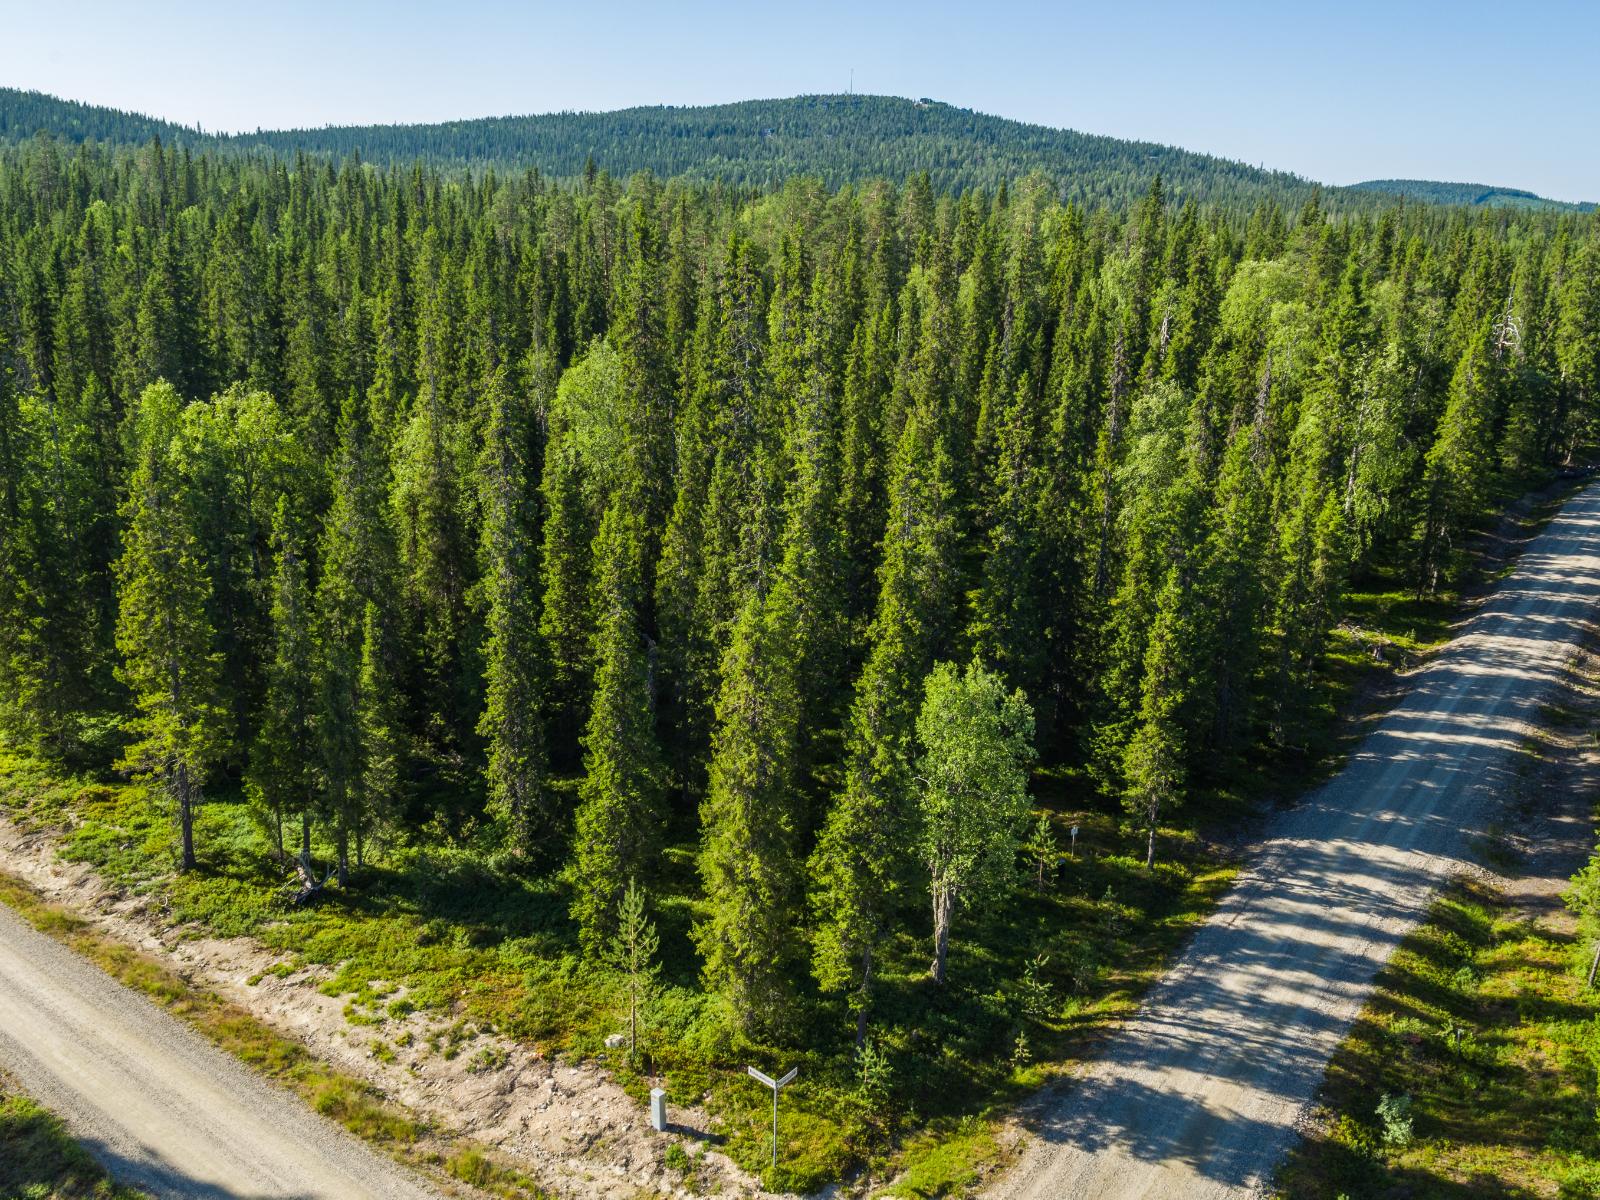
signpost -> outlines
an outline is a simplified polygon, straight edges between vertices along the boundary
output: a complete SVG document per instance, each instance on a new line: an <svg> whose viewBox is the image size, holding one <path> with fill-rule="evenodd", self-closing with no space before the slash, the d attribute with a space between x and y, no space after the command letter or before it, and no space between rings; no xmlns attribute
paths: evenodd
<svg viewBox="0 0 1600 1200"><path fill-rule="evenodd" d="M747 1074L772 1090L773 1099L772 1164L775 1169L777 1164L778 1130L778 1097L781 1090L796 1078L799 1068L793 1068L779 1079L773 1079L753 1067L747 1067Z"/></svg>

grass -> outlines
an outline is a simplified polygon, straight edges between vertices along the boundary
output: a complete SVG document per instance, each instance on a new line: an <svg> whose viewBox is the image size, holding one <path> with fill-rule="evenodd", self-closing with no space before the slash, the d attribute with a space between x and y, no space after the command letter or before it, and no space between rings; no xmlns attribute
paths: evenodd
<svg viewBox="0 0 1600 1200"><path fill-rule="evenodd" d="M1279 1194L1298 1200L1395 1195L1417 1200L1600 1196L1600 1125L1596 1118L1597 1071L1600 1067L1600 994L1589 991L1576 967L1573 942L1523 921L1496 889L1483 882L1463 880L1452 885L1382 973L1373 999L1330 1065L1322 1100L1322 1132L1303 1141L1278 1176ZM1378 1110L1385 1097L1409 1099L1410 1137L1382 1119Z"/></svg>
<svg viewBox="0 0 1600 1200"><path fill-rule="evenodd" d="M469 1141L417 1120L410 1112L388 1102L365 1082L334 1070L315 1060L303 1046L275 1032L243 1009L211 991L191 985L155 959L93 929L84 919L42 898L28 883L0 870L0 900L42 932L56 938L124 984L139 991L262 1074L291 1089L317 1111L407 1164L427 1170L446 1164L446 1155L478 1154L498 1195L539 1199L545 1194L517 1173L493 1162Z"/></svg>
<svg viewBox="0 0 1600 1200"><path fill-rule="evenodd" d="M924 1135L914 1143L909 1157L913 1163L893 1185L877 1194L882 1197L894 1197L900 1200L932 1200L936 1198L967 1194L979 1181L978 1164L992 1163L1000 1156L1000 1148L990 1123L970 1119L960 1127L943 1136Z"/></svg>
<svg viewBox="0 0 1600 1200"><path fill-rule="evenodd" d="M68 1132L60 1120L22 1092L5 1076L0 1074L0 1200L142 1200L144 1194L113 1183L97 1161Z"/></svg>

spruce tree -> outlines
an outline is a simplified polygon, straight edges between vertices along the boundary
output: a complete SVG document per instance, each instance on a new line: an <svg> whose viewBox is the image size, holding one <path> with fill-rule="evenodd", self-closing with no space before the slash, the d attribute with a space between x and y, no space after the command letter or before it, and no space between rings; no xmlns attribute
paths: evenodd
<svg viewBox="0 0 1600 1200"><path fill-rule="evenodd" d="M275 561L272 585L272 654L267 670L267 686L262 720L251 750L246 787L259 805L280 853L284 850L283 825L285 816L300 815L302 852L309 855L317 789L314 757L306 749L315 744L318 695L317 652L303 534L286 500L280 500L274 519L273 538Z"/></svg>
<svg viewBox="0 0 1600 1200"><path fill-rule="evenodd" d="M476 630L469 621L469 599L477 568L462 481L467 432L449 411L438 373L428 379L397 442L391 496L392 519L397 532L402 590L418 633L424 692L421 698L421 725L428 730L434 756L440 762L461 760L480 711L481 672L474 668ZM427 338L429 344L444 335L436 331Z"/></svg>
<svg viewBox="0 0 1600 1200"><path fill-rule="evenodd" d="M340 825L340 863L343 870L347 831L354 840L357 863L362 861L366 837L374 826L396 826L404 798L408 749L400 715L394 635L379 604L369 601L364 607L357 691L358 700L357 721L360 771Z"/></svg>
<svg viewBox="0 0 1600 1200"><path fill-rule="evenodd" d="M647 872L661 837L661 767L655 736L649 665L639 620L641 597L640 537L637 518L620 500L607 510L595 540L596 608L594 690L584 741L584 777L580 784L571 872L574 889L573 912L586 953L599 957L613 932L617 907L628 881Z"/></svg>
<svg viewBox="0 0 1600 1200"><path fill-rule="evenodd" d="M593 573L592 541L596 532L584 494L582 469L571 435L563 431L554 437L545 453L542 489L545 508L541 557L541 604L538 632L546 652L549 672L548 699L553 756L562 764L574 763L590 700L594 622L590 593Z"/></svg>
<svg viewBox="0 0 1600 1200"><path fill-rule="evenodd" d="M397 602L398 568L388 506L388 469L373 433L369 407L350 392L341 411L338 434L339 444L330 475L332 498L322 537L322 568L317 589L319 701L316 722L319 782L324 810L333 821L341 883L346 881L352 837L359 862L366 830L386 802L370 793L366 780L371 768L365 744L365 726L372 711L393 712L399 705L399 682L387 668L370 685L366 677L371 629L384 627Z"/></svg>
<svg viewBox="0 0 1600 1200"><path fill-rule="evenodd" d="M871 649L855 690L846 738L843 781L829 812L811 866L815 919L813 971L824 990L851 992L859 1041L865 1037L876 958L912 855L912 741L921 683L940 648L949 644L958 605L957 521L950 468L933 413L919 407L909 415L896 456L889 525L886 531L878 612L871 631Z"/></svg>
<svg viewBox="0 0 1600 1200"><path fill-rule="evenodd" d="M1496 368L1488 353L1485 336L1481 336L1463 354L1452 377L1447 401L1434 441L1425 458L1423 483L1427 507L1419 554L1419 587L1435 592L1442 577L1458 564L1465 533L1484 507L1493 465L1492 440L1496 401Z"/></svg>
<svg viewBox="0 0 1600 1200"><path fill-rule="evenodd" d="M490 383L488 423L479 467L483 514L483 578L487 601L486 706L477 728L488 744L487 773L490 803L508 824L513 845L524 855L550 850L556 823L545 785L547 762L540 707L543 699L537 564L534 553L535 515L528 460L532 451L533 429L527 402L510 395L501 372Z"/></svg>
<svg viewBox="0 0 1600 1200"><path fill-rule="evenodd" d="M699 864L710 914L694 930L708 988L723 995L731 1005L738 1025L747 1032L775 1034L784 1028L790 1008L800 885L797 852L802 814L797 775L800 704L796 686L792 629L755 594L745 602L723 661L707 793L701 806L702 842Z"/></svg>
<svg viewBox="0 0 1600 1200"><path fill-rule="evenodd" d="M117 568L120 603L116 645L123 658L119 673L135 702L135 739L123 756L127 767L158 782L175 807L180 837L180 870L195 868L194 817L210 772L225 752L228 722L221 692L221 655L215 648L215 632L208 617L209 574L195 530L192 501L172 450L178 427L181 402L173 386L160 382L142 392L134 418L134 466L123 514L126 524L123 553Z"/></svg>

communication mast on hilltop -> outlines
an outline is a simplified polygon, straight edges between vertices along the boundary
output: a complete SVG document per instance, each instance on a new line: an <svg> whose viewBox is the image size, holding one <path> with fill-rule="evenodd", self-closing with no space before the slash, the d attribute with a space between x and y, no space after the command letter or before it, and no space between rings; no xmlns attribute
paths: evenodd
<svg viewBox="0 0 1600 1200"><path fill-rule="evenodd" d="M1514 292L1508 292L1505 309L1492 328L1496 359L1502 359L1508 350L1515 354L1520 353L1520 327L1513 310Z"/></svg>

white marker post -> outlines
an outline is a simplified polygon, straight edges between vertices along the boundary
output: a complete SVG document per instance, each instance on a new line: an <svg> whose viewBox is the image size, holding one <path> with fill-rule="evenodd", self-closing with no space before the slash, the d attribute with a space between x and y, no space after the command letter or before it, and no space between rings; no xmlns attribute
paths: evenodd
<svg viewBox="0 0 1600 1200"><path fill-rule="evenodd" d="M796 1078L799 1068L794 1068L778 1079L773 1079L753 1067L747 1067L747 1073L753 1078L770 1088L773 1095L772 1167L777 1167L778 1128L778 1097L781 1090Z"/></svg>

